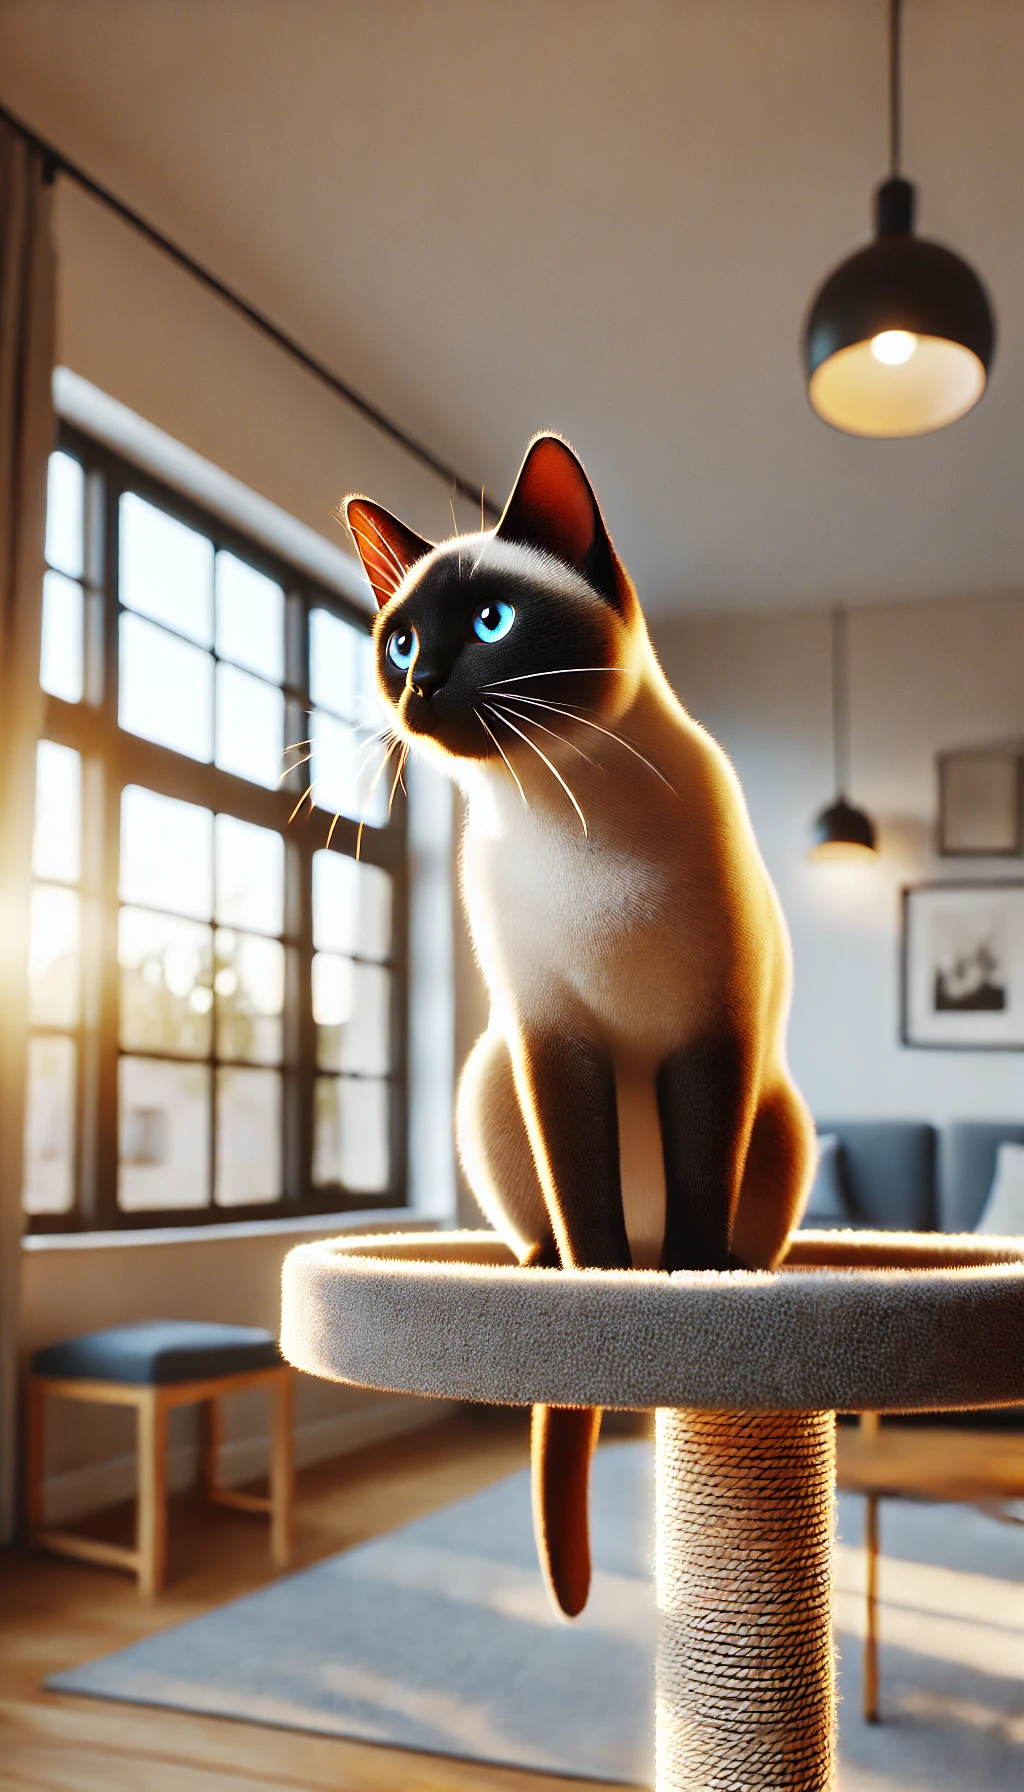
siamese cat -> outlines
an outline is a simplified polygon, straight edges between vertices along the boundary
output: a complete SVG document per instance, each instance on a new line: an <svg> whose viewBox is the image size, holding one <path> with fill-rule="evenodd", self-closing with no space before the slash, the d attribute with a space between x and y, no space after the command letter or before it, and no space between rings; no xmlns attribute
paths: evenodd
<svg viewBox="0 0 1024 1792"><path fill-rule="evenodd" d="M633 585L617 556L583 465L556 434L534 439L497 527L432 545L367 498L349 497L344 512L379 605L375 634L378 681L396 735L444 766L468 797L460 876L472 937L492 1002L490 1021L462 1072L457 1108L458 1145L466 1176L484 1212L524 1265L646 1270L772 1268L800 1217L814 1162L814 1125L786 1067L785 1042L791 975L787 926L757 846L739 783L725 754L678 702L655 657ZM536 1407L532 1426L533 1500L539 1555L554 1601L568 1617L584 1608L590 1576L586 1486L601 1415L584 1409Z"/></svg>

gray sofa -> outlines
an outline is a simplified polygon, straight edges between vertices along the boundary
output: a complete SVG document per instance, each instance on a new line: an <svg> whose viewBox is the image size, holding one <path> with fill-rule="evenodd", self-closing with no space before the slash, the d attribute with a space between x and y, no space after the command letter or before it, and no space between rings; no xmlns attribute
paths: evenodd
<svg viewBox="0 0 1024 1792"><path fill-rule="evenodd" d="M817 1122L818 1134L836 1136L841 1147L841 1178L849 1209L848 1225L886 1229L961 1232L973 1231L983 1211L995 1173L998 1147L1004 1140L1024 1144L1024 1122L955 1121L940 1130L925 1121L834 1121L823 1119ZM1024 1430L1024 1407L970 1413L935 1415L907 1415L896 1421L901 1424L944 1424L989 1430ZM808 1220L809 1226L845 1223Z"/></svg>
<svg viewBox="0 0 1024 1792"><path fill-rule="evenodd" d="M994 1177L998 1147L1004 1140L1024 1144L1024 1122L955 1121L940 1130L926 1122L885 1120L871 1121L835 1121L824 1119L817 1122L818 1134L836 1136L841 1146L843 1180L851 1225L906 1230L972 1231L981 1215Z"/></svg>

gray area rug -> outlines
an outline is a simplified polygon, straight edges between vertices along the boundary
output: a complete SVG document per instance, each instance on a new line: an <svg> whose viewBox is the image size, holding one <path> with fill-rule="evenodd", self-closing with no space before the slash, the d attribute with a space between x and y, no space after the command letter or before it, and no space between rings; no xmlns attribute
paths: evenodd
<svg viewBox="0 0 1024 1792"><path fill-rule="evenodd" d="M646 1444L611 1443L597 1453L593 1492L595 1579L590 1606L576 1626L562 1625L549 1610L534 1557L527 1476L523 1473L425 1519L84 1667L50 1678L50 1689L222 1716L583 1778L644 1785L651 1783L654 1614L650 1582L652 1451ZM1019 1792L1024 1783L1024 1533L966 1508L885 1504L882 1521L883 1726L872 1730L860 1720L861 1503L843 1497L837 1551L837 1627L841 1656L841 1792Z"/></svg>

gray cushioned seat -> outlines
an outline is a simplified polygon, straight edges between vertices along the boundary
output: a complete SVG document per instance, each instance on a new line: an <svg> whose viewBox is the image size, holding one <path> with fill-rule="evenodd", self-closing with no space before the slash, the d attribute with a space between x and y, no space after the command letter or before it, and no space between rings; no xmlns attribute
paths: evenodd
<svg viewBox="0 0 1024 1792"><path fill-rule="evenodd" d="M936 1183L936 1130L930 1123L898 1120L844 1121L821 1119L816 1122L819 1135L836 1135L842 1148L842 1177L850 1208L851 1226L931 1232L938 1226ZM947 1221L947 1230L967 1230L967 1226L950 1227Z"/></svg>
<svg viewBox="0 0 1024 1792"><path fill-rule="evenodd" d="M43 1348L34 1355L32 1367L36 1375L54 1378L90 1379L149 1385L178 1383L276 1366L282 1361L274 1336L262 1328L190 1321L158 1320L124 1325L71 1338Z"/></svg>

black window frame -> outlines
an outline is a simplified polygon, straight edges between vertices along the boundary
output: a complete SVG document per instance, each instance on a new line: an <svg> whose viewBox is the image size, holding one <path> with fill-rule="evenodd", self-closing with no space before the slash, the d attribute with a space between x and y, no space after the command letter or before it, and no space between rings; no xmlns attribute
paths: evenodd
<svg viewBox="0 0 1024 1792"><path fill-rule="evenodd" d="M125 731L118 724L119 627L118 520L121 494L135 493L275 580L285 590L285 674L286 738L298 740L310 735L309 615L321 608L368 634L372 620L363 610L190 497L183 495L80 430L62 421L54 445L81 462L85 470L85 692L79 703L45 694L41 737L81 754L83 799L82 904L94 916L98 966L89 1025L83 1012L77 1031L77 1075L72 1207L63 1213L24 1213L26 1229L33 1233L157 1229L236 1224L407 1205L408 1062L408 827L404 788L397 789L386 826L360 825L306 805L290 820L306 784L308 767L298 768L274 791ZM123 1211L118 1205L118 1066L121 1055L215 1064L215 1043L208 1060L120 1047L118 940L121 794L131 784L277 831L285 840L285 929L286 979L282 1073L283 1188L280 1200L216 1206L212 1178L208 1206ZM391 1025L390 1186L380 1194L348 1189L337 1183L314 1188L312 1177L315 1082L320 1075L312 998L312 855L328 846L333 851L381 867L392 878ZM211 1092L211 1155L216 1149L216 1079ZM70 1029L32 1025L31 1035L68 1034Z"/></svg>

